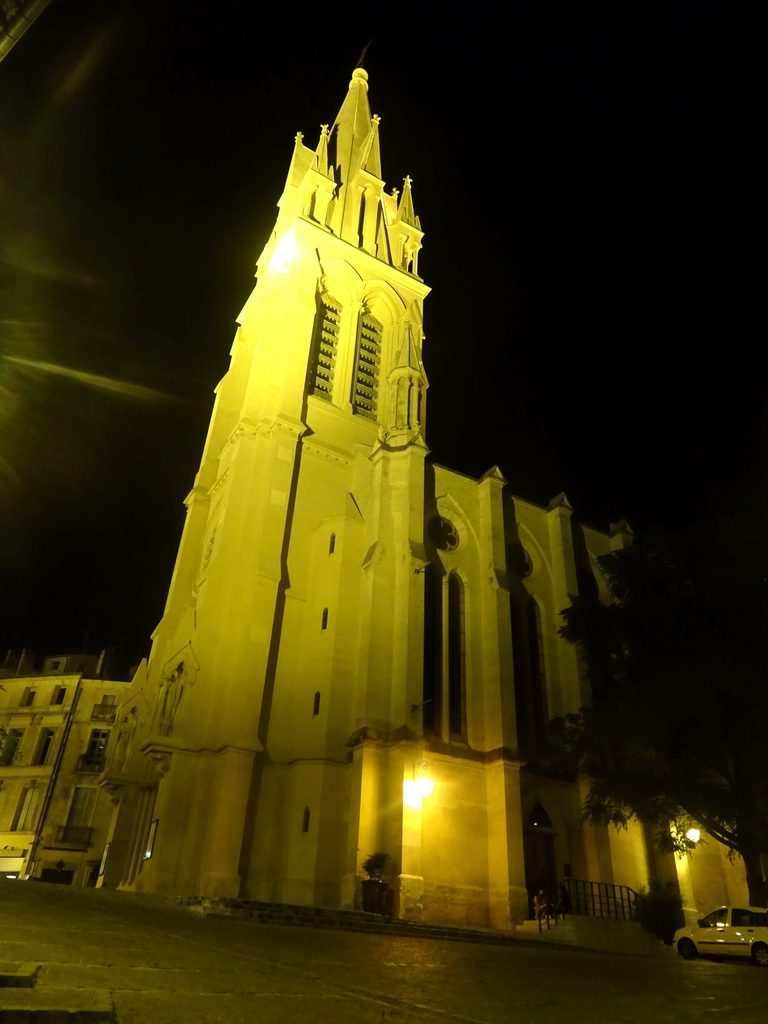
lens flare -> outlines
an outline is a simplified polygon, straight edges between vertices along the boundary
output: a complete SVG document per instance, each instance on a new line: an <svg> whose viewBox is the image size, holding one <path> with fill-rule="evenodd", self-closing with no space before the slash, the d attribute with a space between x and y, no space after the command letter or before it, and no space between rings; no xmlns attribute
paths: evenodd
<svg viewBox="0 0 768 1024"><path fill-rule="evenodd" d="M4 355L3 358L7 361L28 370L40 372L66 378L98 390L116 393L124 397L146 401L165 401L174 400L176 396L140 385L78 370L43 361L26 359L14 356Z"/></svg>

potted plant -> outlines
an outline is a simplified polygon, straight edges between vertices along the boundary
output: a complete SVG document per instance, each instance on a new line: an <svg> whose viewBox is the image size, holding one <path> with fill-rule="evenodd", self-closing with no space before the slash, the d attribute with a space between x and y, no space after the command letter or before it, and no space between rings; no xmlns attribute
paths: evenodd
<svg viewBox="0 0 768 1024"><path fill-rule="evenodd" d="M361 865L362 869L368 877L361 882L363 908L367 913L386 914L387 910L387 897L389 885L381 879L381 875L389 859L387 852L379 851L368 855Z"/></svg>

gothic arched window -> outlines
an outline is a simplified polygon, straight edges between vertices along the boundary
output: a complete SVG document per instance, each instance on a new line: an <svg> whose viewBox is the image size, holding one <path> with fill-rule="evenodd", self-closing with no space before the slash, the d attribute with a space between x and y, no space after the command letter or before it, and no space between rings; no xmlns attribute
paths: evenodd
<svg viewBox="0 0 768 1024"><path fill-rule="evenodd" d="M464 738L466 734L465 696L466 684L465 617L465 604L464 585L457 573L451 573L448 582L448 689L449 731L451 736Z"/></svg>
<svg viewBox="0 0 768 1024"><path fill-rule="evenodd" d="M537 741L542 741L544 729L548 720L546 666L544 654L544 640L542 628L541 612L535 599L531 596L527 604L527 626L531 679L531 698L534 733Z"/></svg>
<svg viewBox="0 0 768 1024"><path fill-rule="evenodd" d="M341 305L329 296L318 297L310 361L309 384L309 393L329 401L332 399L333 385L341 315Z"/></svg>
<svg viewBox="0 0 768 1024"><path fill-rule="evenodd" d="M370 419L376 419L378 402L379 372L383 326L374 316L366 311L360 314L351 397L353 412Z"/></svg>
<svg viewBox="0 0 768 1024"><path fill-rule="evenodd" d="M552 823L550 818L546 811L540 803L537 803L531 811L528 817L528 825L543 828L552 828Z"/></svg>
<svg viewBox="0 0 768 1024"><path fill-rule="evenodd" d="M441 580L434 566L427 564L424 577L424 634L422 720L424 729L440 732L441 713L443 616Z"/></svg>

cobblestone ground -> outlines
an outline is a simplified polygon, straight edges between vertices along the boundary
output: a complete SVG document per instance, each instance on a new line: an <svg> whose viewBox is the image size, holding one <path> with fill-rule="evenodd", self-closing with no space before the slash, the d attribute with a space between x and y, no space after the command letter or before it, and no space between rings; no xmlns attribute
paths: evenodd
<svg viewBox="0 0 768 1024"><path fill-rule="evenodd" d="M562 949L482 945L471 943L271 926L199 918L185 910L153 898L35 883L1 882L0 887L0 962L39 962L38 991L98 990L109 994L118 1024L306 1024L583 1024L669 1024L715 1020L724 1024L764 1024L768 1016L768 970L744 963L693 962L591 953ZM12 1004L14 990L0 988L0 1022L3 1008Z"/></svg>

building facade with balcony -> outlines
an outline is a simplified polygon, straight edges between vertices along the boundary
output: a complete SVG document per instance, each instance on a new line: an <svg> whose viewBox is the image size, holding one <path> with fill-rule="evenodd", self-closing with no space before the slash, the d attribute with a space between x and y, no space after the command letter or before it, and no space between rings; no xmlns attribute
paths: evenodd
<svg viewBox="0 0 768 1024"><path fill-rule="evenodd" d="M106 830L111 814L108 796L99 790L98 779L103 767L119 701L128 683L89 677L71 668L89 669L94 677L100 665L96 656L63 656L45 659L39 673L15 677L4 671L0 684L0 876L24 878L79 885L95 884L104 849Z"/></svg>

